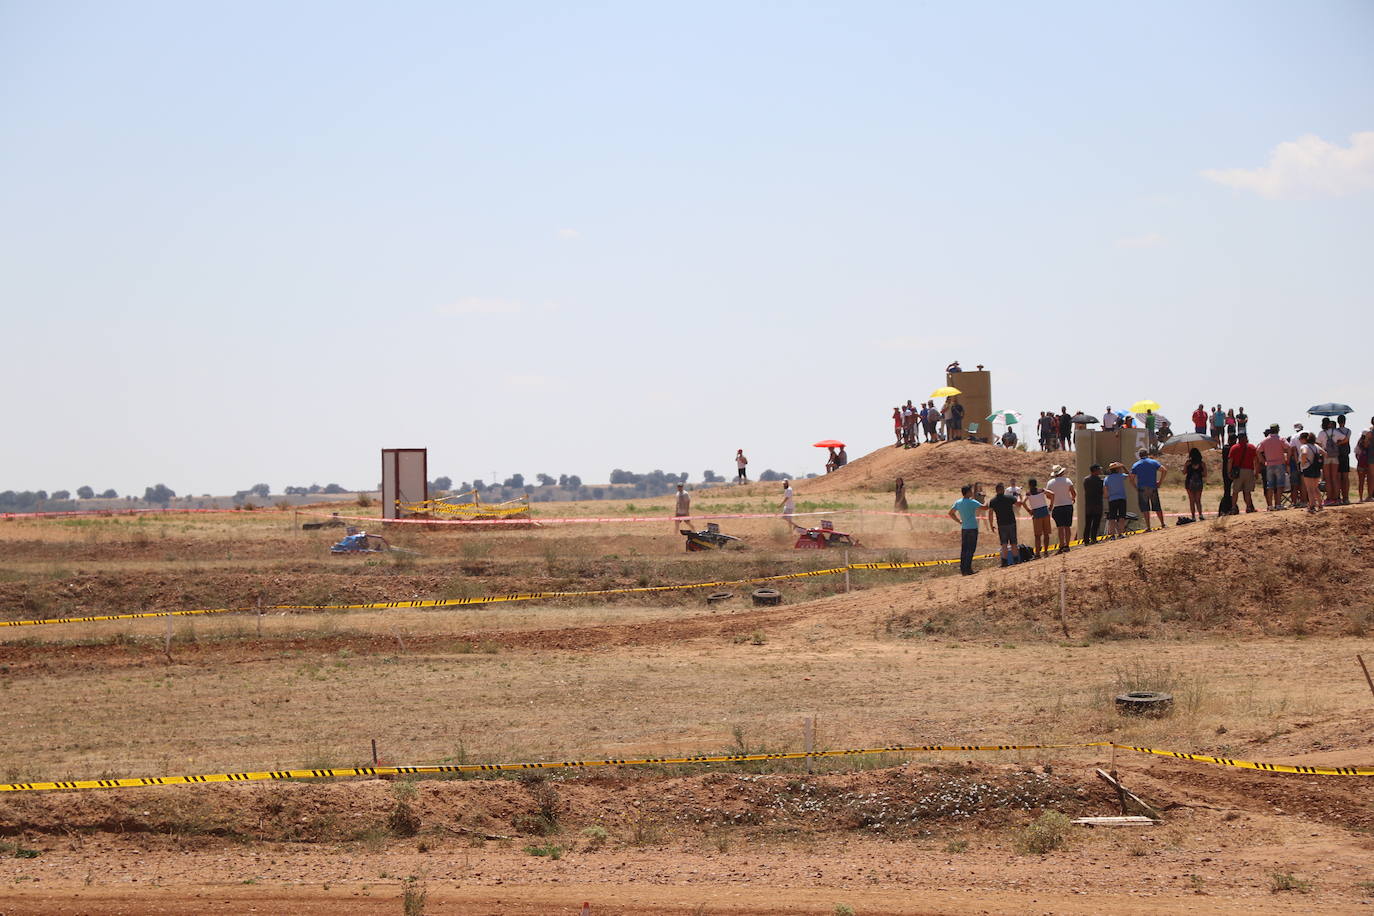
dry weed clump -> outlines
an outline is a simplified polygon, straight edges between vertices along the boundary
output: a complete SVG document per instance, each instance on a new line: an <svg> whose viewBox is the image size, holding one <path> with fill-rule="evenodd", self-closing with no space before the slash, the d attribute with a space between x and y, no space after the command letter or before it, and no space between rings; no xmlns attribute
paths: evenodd
<svg viewBox="0 0 1374 916"><path fill-rule="evenodd" d="M1025 827L1018 831L1015 837L1015 847L1018 852L1027 855L1045 855L1065 845L1071 828L1071 819L1059 811L1046 811Z"/></svg>

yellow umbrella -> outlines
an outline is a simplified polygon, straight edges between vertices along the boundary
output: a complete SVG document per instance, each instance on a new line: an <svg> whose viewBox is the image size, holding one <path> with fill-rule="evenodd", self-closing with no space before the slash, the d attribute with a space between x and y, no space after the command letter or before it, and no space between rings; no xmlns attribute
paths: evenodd
<svg viewBox="0 0 1374 916"><path fill-rule="evenodd" d="M1131 413L1144 413L1148 411L1158 412L1162 406L1156 401L1146 399L1138 401L1130 407Z"/></svg>
<svg viewBox="0 0 1374 916"><path fill-rule="evenodd" d="M963 393L959 389L949 386L938 388L930 394L934 398L957 396Z"/></svg>

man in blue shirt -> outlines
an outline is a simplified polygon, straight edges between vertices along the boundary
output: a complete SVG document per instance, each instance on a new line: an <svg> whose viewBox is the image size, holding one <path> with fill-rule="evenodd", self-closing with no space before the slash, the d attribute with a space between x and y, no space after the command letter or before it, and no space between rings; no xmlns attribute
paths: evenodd
<svg viewBox="0 0 1374 916"><path fill-rule="evenodd" d="M954 503L948 514L951 519L961 523L961 550L960 563L961 575L973 575L972 561L976 548L979 528L978 513L983 507L982 503L971 497L972 488L969 484L961 488L962 498Z"/></svg>
<svg viewBox="0 0 1374 916"><path fill-rule="evenodd" d="M1152 509L1156 512L1161 530L1165 525L1157 489L1163 481L1168 471L1159 462L1149 457L1147 449L1141 449L1138 453L1139 460L1132 466L1130 478L1137 491L1142 521L1148 534L1152 529L1150 523L1149 514Z"/></svg>
<svg viewBox="0 0 1374 916"><path fill-rule="evenodd" d="M1109 473L1104 480L1104 488L1107 501L1107 534L1109 539L1115 539L1124 534L1127 508L1127 492L1126 488L1128 480L1124 465L1120 462L1110 462L1108 469Z"/></svg>

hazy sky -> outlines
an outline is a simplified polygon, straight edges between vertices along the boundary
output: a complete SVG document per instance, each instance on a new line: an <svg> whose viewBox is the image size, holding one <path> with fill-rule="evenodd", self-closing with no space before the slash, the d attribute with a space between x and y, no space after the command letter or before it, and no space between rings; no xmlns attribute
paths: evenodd
<svg viewBox="0 0 1374 916"><path fill-rule="evenodd" d="M853 457L889 441L891 406L930 394L949 359L990 367L997 407L1090 409L1152 397L1182 426L1198 401L1244 404L1255 422L1299 420L1309 403L1346 400L1366 422L1374 412L1374 53L1374 2L1113 3L86 3L0 0L0 299L6 343L0 489L116 488L122 493L161 481L183 494L304 484L376 485L381 447L429 447L431 476L472 477L572 473L603 482L612 468L729 473L734 449L744 446L755 470L819 471L818 437L845 437Z"/></svg>

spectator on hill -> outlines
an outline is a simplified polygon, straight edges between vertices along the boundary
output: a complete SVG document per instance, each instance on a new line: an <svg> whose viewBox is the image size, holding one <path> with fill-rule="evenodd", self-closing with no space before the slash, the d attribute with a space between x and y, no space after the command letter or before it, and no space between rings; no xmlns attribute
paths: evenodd
<svg viewBox="0 0 1374 916"><path fill-rule="evenodd" d="M976 549L979 529L978 512L984 506L971 496L972 486L966 485L961 488L961 498L953 504L948 513L949 517L961 524L961 542L960 565L961 574L967 576L973 574L972 562Z"/></svg>
<svg viewBox="0 0 1374 916"><path fill-rule="evenodd" d="M1138 460L1132 465L1130 478L1137 491L1141 519L1146 533L1152 531L1149 516L1151 509L1157 513L1160 529L1164 528L1163 513L1158 493L1158 489L1168 471L1157 461L1150 457L1146 449L1139 449Z"/></svg>
<svg viewBox="0 0 1374 916"><path fill-rule="evenodd" d="M1026 494L1022 500L1022 504L1031 516L1034 542L1034 554L1037 558L1047 555L1051 531L1050 504L1048 494L1039 488L1036 479L1032 478L1028 480L1028 488Z"/></svg>
<svg viewBox="0 0 1374 916"><path fill-rule="evenodd" d="M1226 443L1229 447L1235 444L1237 434L1236 429L1236 419L1234 409L1227 409L1224 420L1226 432Z"/></svg>
<svg viewBox="0 0 1374 916"><path fill-rule="evenodd" d="M895 441L895 447L902 447L905 441L904 430L904 418L903 409L899 407L894 407L892 417L894 425Z"/></svg>
<svg viewBox="0 0 1374 916"><path fill-rule="evenodd" d="M1340 504L1349 506L1349 481L1352 438L1351 430L1346 426L1346 415L1338 415L1334 429L1339 438L1338 443L1337 468Z"/></svg>
<svg viewBox="0 0 1374 916"><path fill-rule="evenodd" d="M744 456L744 449L738 447L735 451L735 481L738 483L749 483L749 474L747 470L749 466L749 459Z"/></svg>
<svg viewBox="0 0 1374 916"><path fill-rule="evenodd" d="M1205 434L1208 420L1208 414L1201 402L1191 416L1194 426L1194 432L1197 434Z"/></svg>
<svg viewBox="0 0 1374 916"><path fill-rule="evenodd" d="M1323 418L1320 431L1315 438L1315 444L1323 449L1323 474L1326 487L1324 505L1339 505L1339 462L1340 438L1335 422L1328 418Z"/></svg>
<svg viewBox="0 0 1374 916"><path fill-rule="evenodd" d="M947 373L957 373L962 371L958 360L955 360L945 368Z"/></svg>
<svg viewBox="0 0 1374 916"><path fill-rule="evenodd" d="M1268 512L1283 509L1281 497L1282 492L1287 486L1287 473L1291 450L1286 442L1279 435L1279 428L1276 423L1269 427L1266 435L1257 446L1257 450L1262 460L1264 477L1264 493Z"/></svg>
<svg viewBox="0 0 1374 916"><path fill-rule="evenodd" d="M1247 507L1245 512L1252 513L1256 511L1253 499L1253 491L1255 482L1257 458L1257 448L1249 443L1248 434L1238 434L1236 444L1231 447L1228 454L1233 482L1231 514L1240 514L1239 503L1243 495Z"/></svg>
<svg viewBox="0 0 1374 916"><path fill-rule="evenodd" d="M1074 505L1077 499L1077 491L1072 481L1066 474L1066 469L1061 465L1054 465L1051 470L1051 478L1046 482L1045 490L1050 494L1051 515L1058 534L1058 553L1068 553L1073 517Z"/></svg>
<svg viewBox="0 0 1374 916"><path fill-rule="evenodd" d="M1374 464L1374 420L1373 416L1370 421L1371 427L1362 432L1355 448L1358 492L1359 501L1363 502L1369 499L1374 499L1374 480L1370 479L1371 464ZM1368 485L1369 495L1365 496Z"/></svg>
<svg viewBox="0 0 1374 916"><path fill-rule="evenodd" d="M839 468L846 466L848 462L847 452L844 446L842 444L835 453L836 463L836 467Z"/></svg>
<svg viewBox="0 0 1374 916"><path fill-rule="evenodd" d="M1288 474L1290 489L1290 497L1295 508L1301 507L1306 504L1306 493L1302 475L1299 457L1303 424L1297 422L1294 426L1294 434L1286 439L1289 449L1289 456Z"/></svg>
<svg viewBox="0 0 1374 916"><path fill-rule="evenodd" d="M1225 414L1222 409L1220 403L1213 408L1211 416L1211 431L1212 437L1218 446L1222 443L1225 420Z"/></svg>
<svg viewBox="0 0 1374 916"><path fill-rule="evenodd" d="M1239 406L1236 416L1236 436L1245 435L1248 437L1248 417L1243 406Z"/></svg>
<svg viewBox="0 0 1374 916"><path fill-rule="evenodd" d="M1083 479L1084 493L1083 501L1084 523L1084 543L1089 545L1097 543L1104 507L1104 480L1100 463L1090 466L1090 474Z"/></svg>
<svg viewBox="0 0 1374 916"><path fill-rule="evenodd" d="M1113 411L1110 405L1108 405L1102 417L1102 426L1104 431L1114 430L1119 426L1120 420L1119 416Z"/></svg>
<svg viewBox="0 0 1374 916"><path fill-rule="evenodd" d="M1061 448L1068 450L1072 450L1073 446L1072 441L1073 430L1072 415L1067 412L1066 406L1061 405L1061 411L1057 418L1058 435Z"/></svg>
<svg viewBox="0 0 1374 916"><path fill-rule="evenodd" d="M1172 430L1170 421L1166 418L1159 418L1156 433L1156 440L1161 445L1165 444L1172 438L1174 434Z"/></svg>
<svg viewBox="0 0 1374 916"><path fill-rule="evenodd" d="M1144 419L1144 427L1147 432L1147 443L1152 447L1157 444L1156 433L1157 419L1152 410L1147 409Z"/></svg>
<svg viewBox="0 0 1374 916"><path fill-rule="evenodd" d="M905 513L909 511L904 478L898 477L896 479L894 501L894 512Z"/></svg>
<svg viewBox="0 0 1374 916"><path fill-rule="evenodd" d="M690 512L691 498L689 493L684 488L684 484L678 482L675 501L674 514L674 530L681 530L681 524L686 521L688 529L690 529Z"/></svg>
<svg viewBox="0 0 1374 916"><path fill-rule="evenodd" d="M827 474L832 473L838 466L838 460L835 446L828 447L828 454L825 468Z"/></svg>
<svg viewBox="0 0 1374 916"><path fill-rule="evenodd" d="M790 485L790 481L784 480L783 482L781 510L782 516L790 525L793 521L793 516L795 511L794 492Z"/></svg>
<svg viewBox="0 0 1374 916"><path fill-rule="evenodd" d="M1324 449L1315 443L1315 437L1309 432L1303 431L1299 437L1299 464L1307 502L1307 512L1312 513L1322 510L1322 502L1319 488L1323 474L1324 460Z"/></svg>
<svg viewBox="0 0 1374 916"><path fill-rule="evenodd" d="M1009 481L1005 490L1006 494L1015 500L1020 504L1022 497L1022 490L1017 484L1017 478L1013 477Z"/></svg>
<svg viewBox="0 0 1374 916"><path fill-rule="evenodd" d="M921 418L925 431L928 444L938 441L937 428L938 413L934 409L933 401L923 403L921 413Z"/></svg>
<svg viewBox="0 0 1374 916"><path fill-rule="evenodd" d="M1019 544L1017 540L1017 531L1016 516L1017 500L1007 493L1003 484L999 482L995 486L995 494L987 505L987 517L1000 545L1003 565L1010 566L1019 562Z"/></svg>
<svg viewBox="0 0 1374 916"><path fill-rule="evenodd" d="M1107 530L1108 538L1114 540L1124 534L1127 514L1127 492L1126 488L1128 480L1124 465L1120 462L1110 462L1108 469L1108 474L1104 481L1104 488L1107 499Z"/></svg>
<svg viewBox="0 0 1374 916"><path fill-rule="evenodd" d="M1018 441L1017 433L1009 426L1001 436L1001 442L1004 448L1015 448Z"/></svg>
<svg viewBox="0 0 1374 916"><path fill-rule="evenodd" d="M952 439L958 439L963 438L962 432L965 409L956 396L950 399L951 403L949 409L949 426L950 432L949 437Z"/></svg>
<svg viewBox="0 0 1374 916"><path fill-rule="evenodd" d="M1207 475L1207 467L1199 449L1193 446L1190 450L1183 469L1185 489L1188 495L1190 517L1194 520L1200 520L1205 518L1202 501L1202 493Z"/></svg>
<svg viewBox="0 0 1374 916"><path fill-rule="evenodd" d="M918 423L919 412L909 399L902 409L902 428L901 439L906 448L914 447L919 444Z"/></svg>

